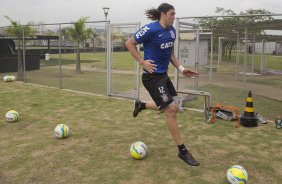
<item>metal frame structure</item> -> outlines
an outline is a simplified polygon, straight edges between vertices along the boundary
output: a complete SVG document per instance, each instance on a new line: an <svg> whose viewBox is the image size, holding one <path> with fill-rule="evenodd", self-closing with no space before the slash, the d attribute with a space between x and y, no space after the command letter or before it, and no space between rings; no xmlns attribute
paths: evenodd
<svg viewBox="0 0 282 184"><path fill-rule="evenodd" d="M205 18L209 18L212 20L215 18L240 17L270 16L282 16L282 14L258 14L254 15L244 15L222 16L215 16L193 17L187 17L177 18L175 24L177 38L175 42L175 54L179 59L180 53L180 47L181 33L184 32L183 29L190 29L189 32L195 35L196 46L195 50L196 54L195 61L195 65L194 69L198 72L199 68L199 47L199 42L201 34L210 34L210 52L209 79L210 84L213 78L212 76L213 70L213 58L214 38L218 36L218 56L217 71L221 70L220 69L222 48L222 40L227 38L227 40L231 39L236 41L236 70L235 72L236 76L236 80L238 80L239 67L240 59L239 54L241 50L240 47L240 42L244 43L244 53L243 76L243 82L246 83L247 79L248 48L248 43L255 44L256 40L262 40L262 45L263 47L261 55L260 72L263 73L265 67L266 59L264 51L264 41L270 39L277 39L282 40L282 36L264 35L258 35L257 32L266 29L270 27L275 30L281 30L282 24L282 20L272 20L252 23L241 24L221 25L219 24L215 25L213 20L211 25L209 28L203 27L198 23L192 23L186 20L191 20ZM205 115L207 118L207 110L210 105L210 100L211 96L208 92L198 91L199 83L198 77L195 81L194 86L192 86L188 89L179 89L179 73L177 69L175 69L175 77L174 82L178 93L186 94L190 94L198 96L204 96L205 100L204 109ZM254 72L254 48L253 46L252 55L252 61L251 68L253 74ZM244 35L244 37L240 38L240 35ZM215 32L215 28L218 30Z"/></svg>
<svg viewBox="0 0 282 184"><path fill-rule="evenodd" d="M253 45L257 42L261 40L262 44L261 60L260 65L260 73L263 74L265 69L266 61L266 54L264 51L264 46L265 41L276 40L282 40L282 35L271 35L257 34L257 32L262 31L266 29L277 30L281 30L282 24L282 19L277 19L275 20L259 21L259 22L240 24L232 23L234 24L226 25L220 24L214 25L214 22L212 21L211 29L207 31L211 31L211 58L209 74L210 82L212 82L212 71L211 69L213 66L212 60L213 56L213 37L219 37L218 43L219 41L218 53L221 53L222 53L221 42L224 39L228 39L237 40L236 49L236 81L238 78L238 65L240 61L239 55L240 51L240 42L244 42L244 57L243 80L245 84L247 79L246 76L248 75L246 70L248 61L248 47L247 43L252 43ZM204 18L208 18L212 20L215 18L243 17L255 17L259 16L274 17L281 17L282 14L253 14L249 15L241 15L219 16L209 16L189 17L185 17L177 18L175 24L177 35L179 35L181 27L185 26L189 26L195 30L196 34L196 40L198 46L200 34L205 33L206 30L202 29L199 24L185 22L188 20L199 19ZM179 42L177 38L175 44L176 45L175 50L176 55L179 56ZM251 72L254 73L254 48L253 46L252 55L252 61ZM199 56L198 58L199 53L196 53L197 57L195 59L195 70L198 71L198 65L197 67ZM178 89L178 73L179 72L175 71L175 84ZM221 69L220 68L221 58L219 54L217 66L217 70ZM196 90L199 82L195 82L195 86ZM215 28L218 28L217 32L213 32ZM195 48L196 52L198 52L200 48ZM237 39L232 35L237 34ZM240 35L244 35L245 36L240 38ZM251 27L252 29L248 28Z"/></svg>
<svg viewBox="0 0 282 184"><path fill-rule="evenodd" d="M112 73L113 75L112 64L113 61L112 56L113 52L112 41L112 32L113 28L125 28L123 29L130 28L136 28L136 31L140 29L141 24L140 22L136 22L134 23L121 23L109 24L108 30L107 45L107 95L111 96L115 96L125 98L134 99L138 99L140 95L140 88L139 84L140 78L140 67L138 63L136 61L135 68L135 79L136 85L134 91L135 89L135 96L130 95L122 93L114 92L112 86L113 86L112 81ZM138 44L137 47L138 52L140 51L140 47Z"/></svg>

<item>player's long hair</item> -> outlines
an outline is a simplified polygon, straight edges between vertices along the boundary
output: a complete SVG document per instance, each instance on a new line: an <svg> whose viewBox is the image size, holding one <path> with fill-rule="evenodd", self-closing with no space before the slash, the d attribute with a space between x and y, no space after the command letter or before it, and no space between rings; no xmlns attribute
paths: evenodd
<svg viewBox="0 0 282 184"><path fill-rule="evenodd" d="M165 13L172 9L173 9L175 8L171 5L167 3L162 3L157 9L155 8L149 9L145 11L145 15L146 15L148 19L154 20L158 20L159 22L160 18L161 12Z"/></svg>

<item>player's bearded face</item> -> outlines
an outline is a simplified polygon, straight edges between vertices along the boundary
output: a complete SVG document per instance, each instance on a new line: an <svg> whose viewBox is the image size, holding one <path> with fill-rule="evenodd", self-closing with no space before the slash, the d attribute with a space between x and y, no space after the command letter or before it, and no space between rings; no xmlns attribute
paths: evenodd
<svg viewBox="0 0 282 184"><path fill-rule="evenodd" d="M173 25L175 18L175 14L176 14L174 9L173 9L169 10L169 11L165 13L165 20L168 26L169 24L169 26Z"/></svg>

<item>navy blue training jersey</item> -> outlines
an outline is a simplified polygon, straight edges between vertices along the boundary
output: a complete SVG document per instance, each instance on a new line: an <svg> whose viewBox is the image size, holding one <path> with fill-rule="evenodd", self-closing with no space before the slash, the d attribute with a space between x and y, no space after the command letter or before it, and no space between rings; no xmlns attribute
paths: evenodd
<svg viewBox="0 0 282 184"><path fill-rule="evenodd" d="M170 26L170 27L166 29L161 26L159 22L153 22L144 26L138 31L134 34L134 38L139 44L143 42L144 52L144 60L150 60L154 61L152 62L157 65L157 70L153 73L163 73L167 72L171 54L172 51L174 46L175 36L175 30L173 26ZM147 74L149 72L143 71Z"/></svg>

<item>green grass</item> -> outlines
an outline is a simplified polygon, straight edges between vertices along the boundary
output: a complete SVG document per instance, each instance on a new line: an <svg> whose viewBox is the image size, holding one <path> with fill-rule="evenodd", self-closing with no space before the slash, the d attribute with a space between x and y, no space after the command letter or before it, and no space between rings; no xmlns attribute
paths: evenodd
<svg viewBox="0 0 282 184"><path fill-rule="evenodd" d="M114 52L112 55L112 65L113 69L117 68L122 69L131 69L135 67L136 62L128 52ZM100 68L104 68L105 66L105 54L104 52L101 52L97 53L81 53L81 63L92 63L92 67ZM70 64L74 64L76 61L76 54L62 54L61 56L62 61L62 65ZM51 61L43 61L47 66L52 65L58 65L59 54L52 54L51 57Z"/></svg>
<svg viewBox="0 0 282 184"><path fill-rule="evenodd" d="M81 53L81 65L83 74L79 75L75 74L76 54L62 54L61 59L62 66L70 67L63 70L63 88L79 90L101 94L105 94L106 90L106 74L98 73L93 70L98 69L105 69L105 52L100 52L98 53ZM29 82L59 87L59 66L58 68L59 60L59 54L52 54L50 61L41 60L41 67L40 71L32 71L28 72ZM112 70L122 70L135 71L136 62L128 52L114 52L112 55ZM278 88L281 88L282 82L281 75L265 75L261 76L254 76L256 77L247 76L247 82L257 84ZM233 54L230 61L224 58L220 66L219 72L214 72L213 75L215 77L219 74L227 73L231 75L234 74L233 79L228 80L235 80L235 55ZM278 70L282 70L281 56L267 55L267 68ZM120 75L114 79L120 83L129 84L129 88L134 88L133 82L134 75ZM255 69L258 69L260 64L260 56L256 54ZM240 57L240 65L238 71L242 71L243 63L244 59L242 54ZM248 67L247 72L250 72L251 57L249 54ZM174 69L171 64L168 72L172 74L174 73ZM199 73L206 73L206 69L201 69L200 67ZM214 64L217 64L217 54L214 57ZM85 67L93 72L85 70ZM52 69L47 67L57 67ZM130 89L125 87L125 91ZM239 77L243 77L241 74Z"/></svg>
<svg viewBox="0 0 282 184"><path fill-rule="evenodd" d="M282 56L276 55L266 55L266 68L274 70L282 70L282 61L281 63ZM233 65L236 64L236 53L232 53L231 58L232 59L228 59L228 57L223 56L222 59L222 64L225 63L228 65L228 63ZM254 68L256 69L260 69L261 59L261 58L260 54L256 54L254 58ZM247 64L249 68L251 67L252 63L252 54L248 54L247 60ZM244 65L244 55L240 53L239 62L240 65ZM218 55L216 54L215 53L213 59L213 64L216 65L217 65L218 61Z"/></svg>
<svg viewBox="0 0 282 184"><path fill-rule="evenodd" d="M98 94L106 94L107 88L107 79L106 72L100 71L84 71L83 74L75 74L74 70L66 69L62 69L62 85L64 89L69 89ZM59 68L43 67L39 70L27 72L27 78L26 82L31 83L49 86L55 87L59 87ZM136 77L132 74L114 74L112 80L113 86L113 90L126 91L134 89L135 83L134 81Z"/></svg>
<svg viewBox="0 0 282 184"><path fill-rule="evenodd" d="M208 84L198 89L201 90L206 91L210 93L211 95L211 106L216 104L218 103L229 106L235 106L239 108L242 115L244 113L244 109L246 105L246 99L248 95L248 91L246 90L232 89L216 86L211 84ZM254 93L252 93L254 111L260 113L264 117L271 120L274 120L277 115L281 114L282 104L280 101L274 100L261 96L257 95ZM198 96L196 100L193 100L189 102L185 103L185 106L190 108L203 109L204 99L203 97Z"/></svg>
<svg viewBox="0 0 282 184"><path fill-rule="evenodd" d="M279 87L282 91L282 77L281 77L277 75L278 76L269 78L268 77L264 78L261 77L257 79L255 78L250 78L249 77L248 82L252 83L257 84L268 86L274 87L279 89Z"/></svg>
<svg viewBox="0 0 282 184"><path fill-rule="evenodd" d="M213 85L207 85L203 87L202 86L201 90L208 91L212 96L211 104L212 103L213 104L220 103L226 105L236 106L241 109L241 114L245 113L244 112L244 109L246 105L246 101L248 94L248 90L231 89L217 86ZM274 100L261 96L257 95L254 93L252 93L254 112L258 112L268 119L274 120L277 115L281 114L282 104L280 101Z"/></svg>
<svg viewBox="0 0 282 184"><path fill-rule="evenodd" d="M181 132L186 143L194 155L202 164L198 167L191 167L187 165L177 157L177 149L166 126L164 114L158 114L153 111L142 111L138 118L131 118L132 101L122 100L108 97L88 96L56 89L42 88L19 83L8 83L0 82L0 112L1 116L0 123L0 183L105 183L109 184L140 183L154 184L159 183L169 183L226 184L226 171L230 165L238 164L243 166L248 171L249 177L249 183L262 184L268 183L279 184L282 179L282 163L281 158L282 144L280 140L282 132L271 123L254 128L246 128L242 127L235 129L232 122L218 121L214 124L209 124L202 122L203 114L192 111L188 111L178 114L178 118ZM220 99L225 103L236 101L242 105L245 103L245 95L243 101L237 91L219 88L212 86L207 86L216 101ZM142 160L135 160L129 156L130 144L135 141L143 141L148 146L148 156ZM54 135L54 127L60 123L66 123L70 128L70 136L65 139L56 139ZM20 114L20 121L13 123L9 123L4 120L5 114L9 109L16 109ZM258 96L254 96L255 109L261 102L266 107L273 110L272 101Z"/></svg>

